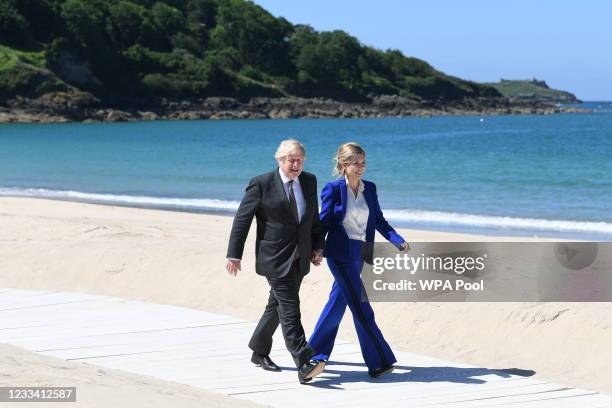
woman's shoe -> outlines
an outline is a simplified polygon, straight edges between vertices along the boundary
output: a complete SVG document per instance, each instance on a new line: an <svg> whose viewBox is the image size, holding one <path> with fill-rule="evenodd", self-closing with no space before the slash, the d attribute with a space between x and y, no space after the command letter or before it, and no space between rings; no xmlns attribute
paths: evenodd
<svg viewBox="0 0 612 408"><path fill-rule="evenodd" d="M373 378L377 378L383 375L391 372L395 369L393 365L389 365L389 366L376 369L368 372L371 377Z"/></svg>

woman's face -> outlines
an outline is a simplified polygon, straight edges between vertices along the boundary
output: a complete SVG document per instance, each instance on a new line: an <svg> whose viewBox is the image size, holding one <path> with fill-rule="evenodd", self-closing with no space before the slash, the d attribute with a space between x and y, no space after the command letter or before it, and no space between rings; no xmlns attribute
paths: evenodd
<svg viewBox="0 0 612 408"><path fill-rule="evenodd" d="M365 155L358 155L357 159L353 163L345 165L345 173L349 179L357 178L361 179L365 172L366 168Z"/></svg>

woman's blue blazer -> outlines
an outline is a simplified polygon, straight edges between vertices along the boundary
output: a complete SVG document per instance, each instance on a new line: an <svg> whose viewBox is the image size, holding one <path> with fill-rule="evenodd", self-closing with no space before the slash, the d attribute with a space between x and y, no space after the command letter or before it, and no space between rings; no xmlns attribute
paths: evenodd
<svg viewBox="0 0 612 408"><path fill-rule="evenodd" d="M326 184L321 193L321 206L320 219L327 234L324 252L324 257L340 260L349 261L358 259L362 253L355 253L354 245L350 245L349 237L343 225L343 221L347 210L347 191L346 180L342 178ZM361 180L364 184L364 196L369 209L369 215L366 230L366 242L373 243L376 229L386 239L398 248L405 241L388 223L384 217L379 204L375 184L365 180Z"/></svg>

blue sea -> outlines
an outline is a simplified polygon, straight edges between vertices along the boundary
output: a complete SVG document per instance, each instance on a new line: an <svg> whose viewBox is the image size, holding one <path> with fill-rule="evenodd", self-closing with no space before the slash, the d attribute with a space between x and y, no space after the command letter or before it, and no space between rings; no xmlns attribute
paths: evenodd
<svg viewBox="0 0 612 408"><path fill-rule="evenodd" d="M38 197L187 211L232 212L236 210L249 178L277 167L273 158L278 143L284 138L297 138L307 146L306 170L317 174L320 188L331 179L332 157L339 144L351 140L359 142L367 151L367 179L376 182L385 216L394 225L424 229L492 234L604 240L612 240L612 102L590 102L580 106L593 109L592 113L550 115L368 119L169 121L117 123L29 124L0 124L0 195Z"/></svg>

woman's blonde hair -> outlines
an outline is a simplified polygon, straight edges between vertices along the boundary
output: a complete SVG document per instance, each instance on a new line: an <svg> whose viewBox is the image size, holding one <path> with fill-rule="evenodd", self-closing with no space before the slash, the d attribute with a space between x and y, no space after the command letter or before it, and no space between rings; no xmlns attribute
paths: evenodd
<svg viewBox="0 0 612 408"><path fill-rule="evenodd" d="M345 174L345 166L356 162L361 154L365 159L365 151L358 143L354 142L349 142L343 144L339 147L333 160L335 164L332 175L339 177L343 177Z"/></svg>

